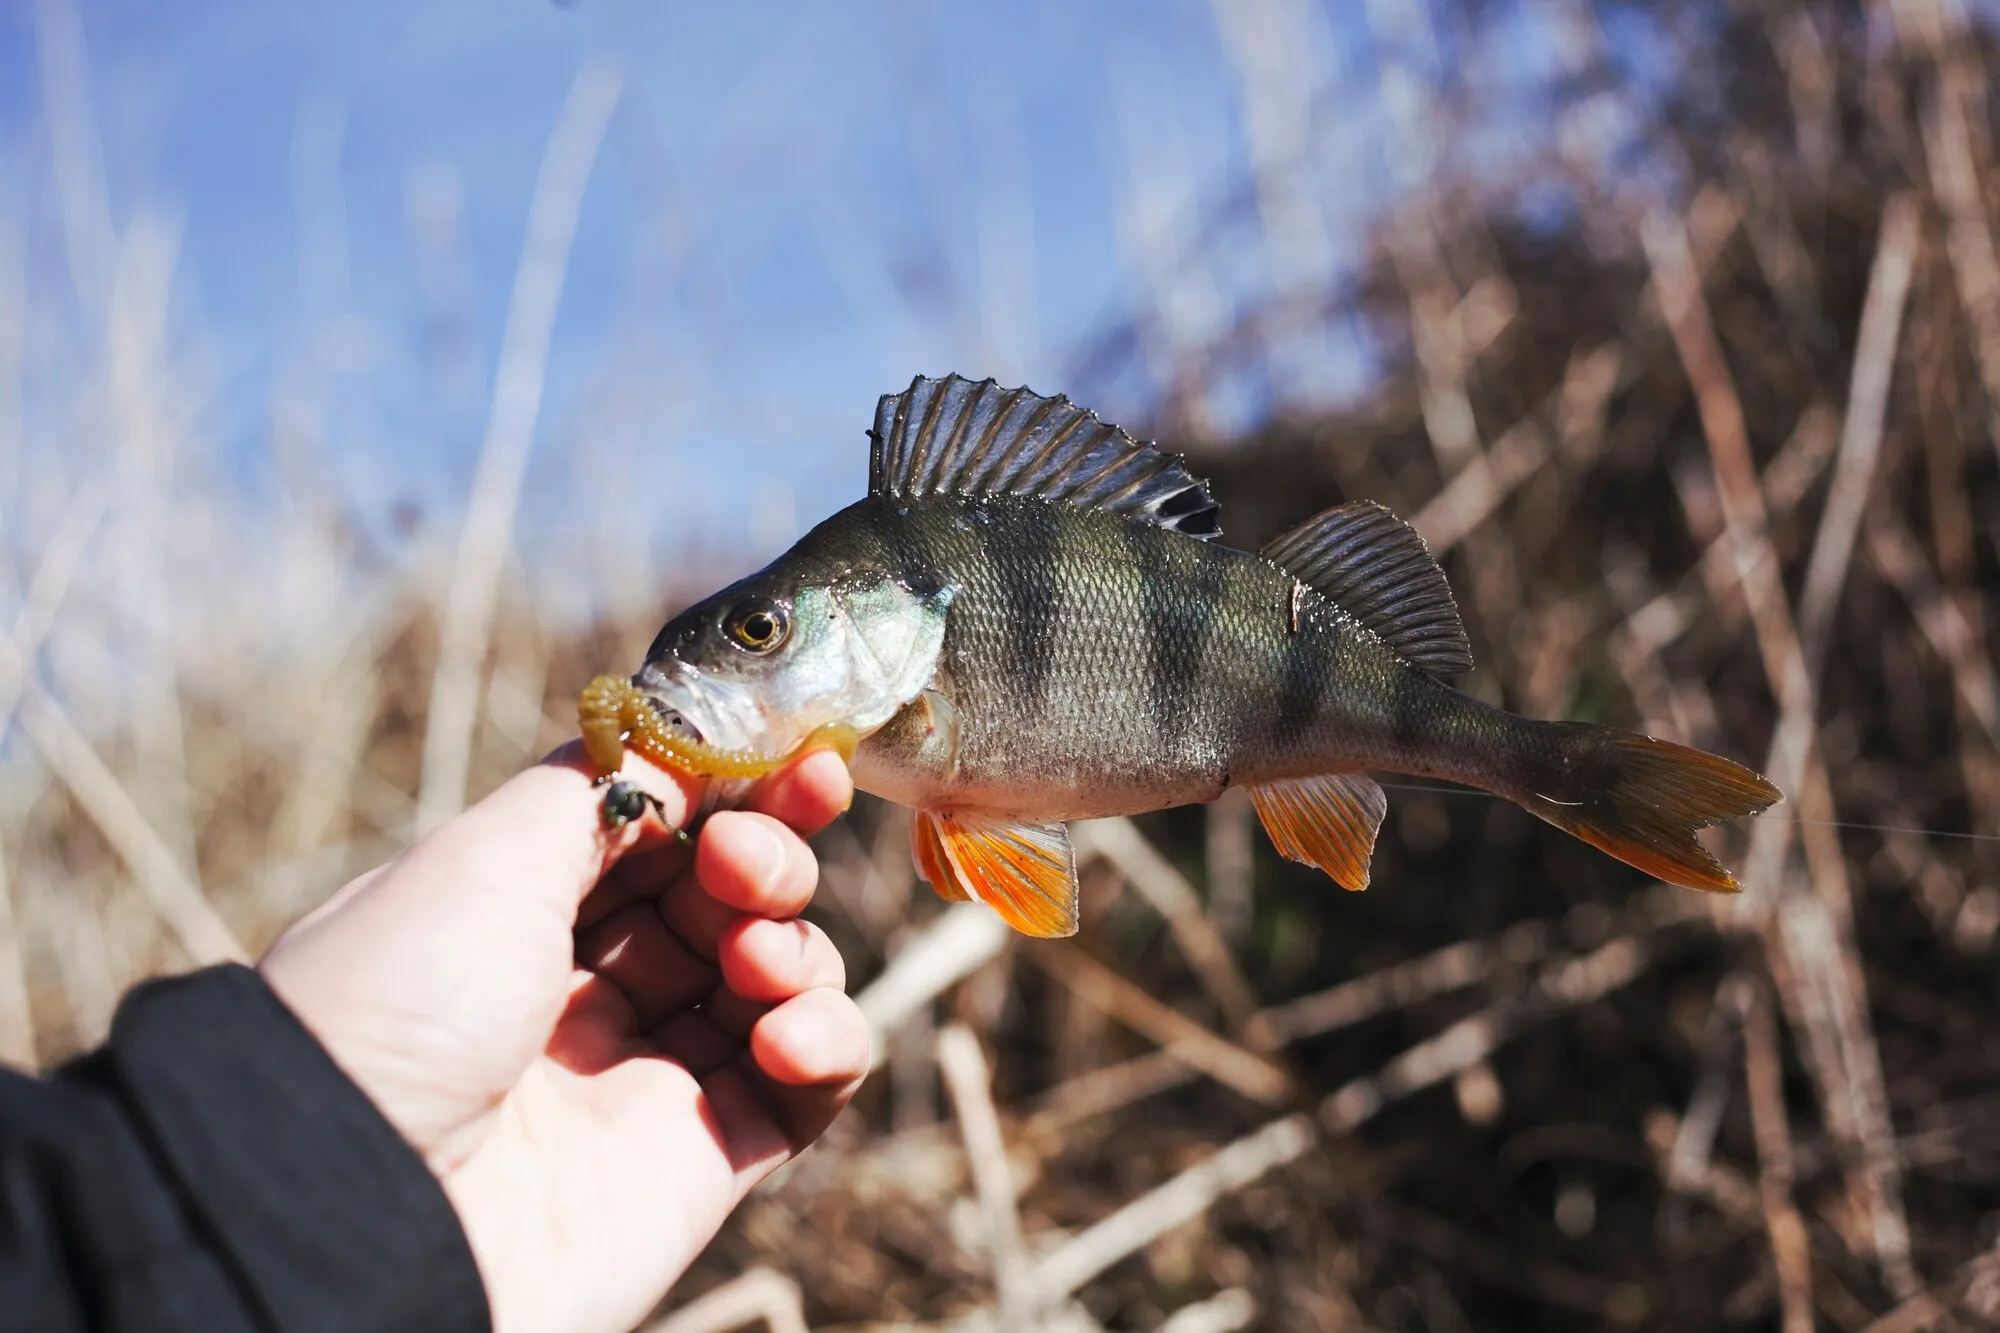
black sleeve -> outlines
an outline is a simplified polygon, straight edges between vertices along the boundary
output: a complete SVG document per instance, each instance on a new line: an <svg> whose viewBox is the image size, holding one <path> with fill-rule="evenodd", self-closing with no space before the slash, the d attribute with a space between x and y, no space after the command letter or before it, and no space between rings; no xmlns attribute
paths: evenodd
<svg viewBox="0 0 2000 1333"><path fill-rule="evenodd" d="M440 1185L419 1157L251 969L230 966L145 985L126 997L104 1046L45 1080L0 1071L0 1333L153 1330L461 1333L490 1327L484 1292L464 1235Z"/></svg>

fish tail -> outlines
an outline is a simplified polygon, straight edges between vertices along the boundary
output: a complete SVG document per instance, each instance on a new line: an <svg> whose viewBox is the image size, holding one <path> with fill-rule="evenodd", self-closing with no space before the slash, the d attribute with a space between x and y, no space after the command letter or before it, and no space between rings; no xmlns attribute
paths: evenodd
<svg viewBox="0 0 2000 1333"><path fill-rule="evenodd" d="M1759 813L1782 798L1782 793L1762 776L1730 760L1693 748L1595 724L1522 721L1515 768L1519 778L1496 788L1532 813L1610 855L1663 881L1709 891L1736 892L1740 885L1695 837L1696 829Z"/></svg>

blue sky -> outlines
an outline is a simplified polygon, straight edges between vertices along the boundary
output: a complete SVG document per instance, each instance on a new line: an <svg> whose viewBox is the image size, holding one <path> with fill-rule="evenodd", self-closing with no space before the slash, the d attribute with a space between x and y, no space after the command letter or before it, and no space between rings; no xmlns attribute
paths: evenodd
<svg viewBox="0 0 2000 1333"><path fill-rule="evenodd" d="M200 439L246 478L258 477L287 404L316 404L319 462L364 522L380 522L400 500L453 524L486 420L488 386L541 153L573 78L593 58L616 63L625 85L585 197L554 335L521 540L563 542L584 506L604 520L649 529L655 548L737 543L766 551L860 492L873 399L917 374L956 370L1071 391L1081 349L1132 310L1163 301L1192 338L1284 274L1254 243L1203 253L1196 224L1247 183L1256 146L1236 47L1210 4L1186 0L990 3L702 4L656 0L362 0L333 7L231 0L26 0L0 7L0 206L26 222L30 281L54 293L62 256L37 45L38 15L80 16L92 114L114 226L146 213L180 222L173 328L204 372ZM1307 185L1315 263L1343 263L1380 200L1383 150L1365 38L1345 8L1282 0L1266 9L1290 25L1266 52L1321 108ZM1297 382L1326 400L1352 393L1364 372L1358 350L1335 341L1305 349ZM1148 411L1147 387L1120 381L1090 404L1115 417ZM1154 231L1147 263L1134 240L1142 207Z"/></svg>

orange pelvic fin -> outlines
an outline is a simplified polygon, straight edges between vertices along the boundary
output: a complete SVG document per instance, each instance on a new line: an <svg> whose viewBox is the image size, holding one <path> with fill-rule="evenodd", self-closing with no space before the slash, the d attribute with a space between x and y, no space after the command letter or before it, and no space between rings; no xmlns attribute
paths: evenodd
<svg viewBox="0 0 2000 1333"><path fill-rule="evenodd" d="M939 897L948 902L971 901L970 895L961 887L946 858L935 820L921 811L913 812L910 833L913 859L919 876L930 884Z"/></svg>
<svg viewBox="0 0 2000 1333"><path fill-rule="evenodd" d="M1016 931L1039 938L1065 937L1076 933L1078 889L1074 854L1064 824L1027 822L971 812L915 811L912 834L913 848L919 869L943 898L977 900L990 906Z"/></svg>
<svg viewBox="0 0 2000 1333"><path fill-rule="evenodd" d="M1376 835L1387 808L1383 789L1363 773L1336 773L1268 783L1248 788L1264 828L1277 850L1286 858L1318 867L1349 891L1366 889Z"/></svg>

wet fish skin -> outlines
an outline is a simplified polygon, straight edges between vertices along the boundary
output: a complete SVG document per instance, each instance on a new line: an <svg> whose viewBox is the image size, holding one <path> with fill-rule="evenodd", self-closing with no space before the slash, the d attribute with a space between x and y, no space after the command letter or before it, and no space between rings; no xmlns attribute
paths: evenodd
<svg viewBox="0 0 2000 1333"><path fill-rule="evenodd" d="M947 377L885 398L877 414L869 496L827 519L772 565L668 623L637 680L660 703L720 742L778 755L813 727L840 720L866 737L852 760L857 787L917 808L912 853L942 895L987 901L1029 934L1067 934L1075 928L1075 872L1063 822L1210 800L1229 786L1247 786L1279 851L1360 889L1387 800L1364 769L1446 778L1493 791L1649 873L1698 888L1735 889L1735 882L1691 836L1697 827L1761 811L1780 795L1757 774L1713 755L1592 724L1529 721L1454 691L1443 678L1470 668L1470 653L1444 578L1415 533L1377 505L1341 505L1252 553L1215 544L1214 501L1175 461L1060 400ZM748 651L739 631L754 607L786 617L790 637Z"/></svg>
<svg viewBox="0 0 2000 1333"><path fill-rule="evenodd" d="M912 709L864 742L854 762L860 788L910 805L945 804L1052 821L1135 813L1213 799L1229 786L1349 766L1455 773L1478 767L1476 755L1459 755L1467 727L1505 718L1403 665L1380 639L1261 556L1183 537L1138 520L1019 497L927 499L902 506L866 500L822 524L798 549L831 561L914 565L957 587L932 688L952 702L961 724L954 764L920 744L921 709Z"/></svg>

